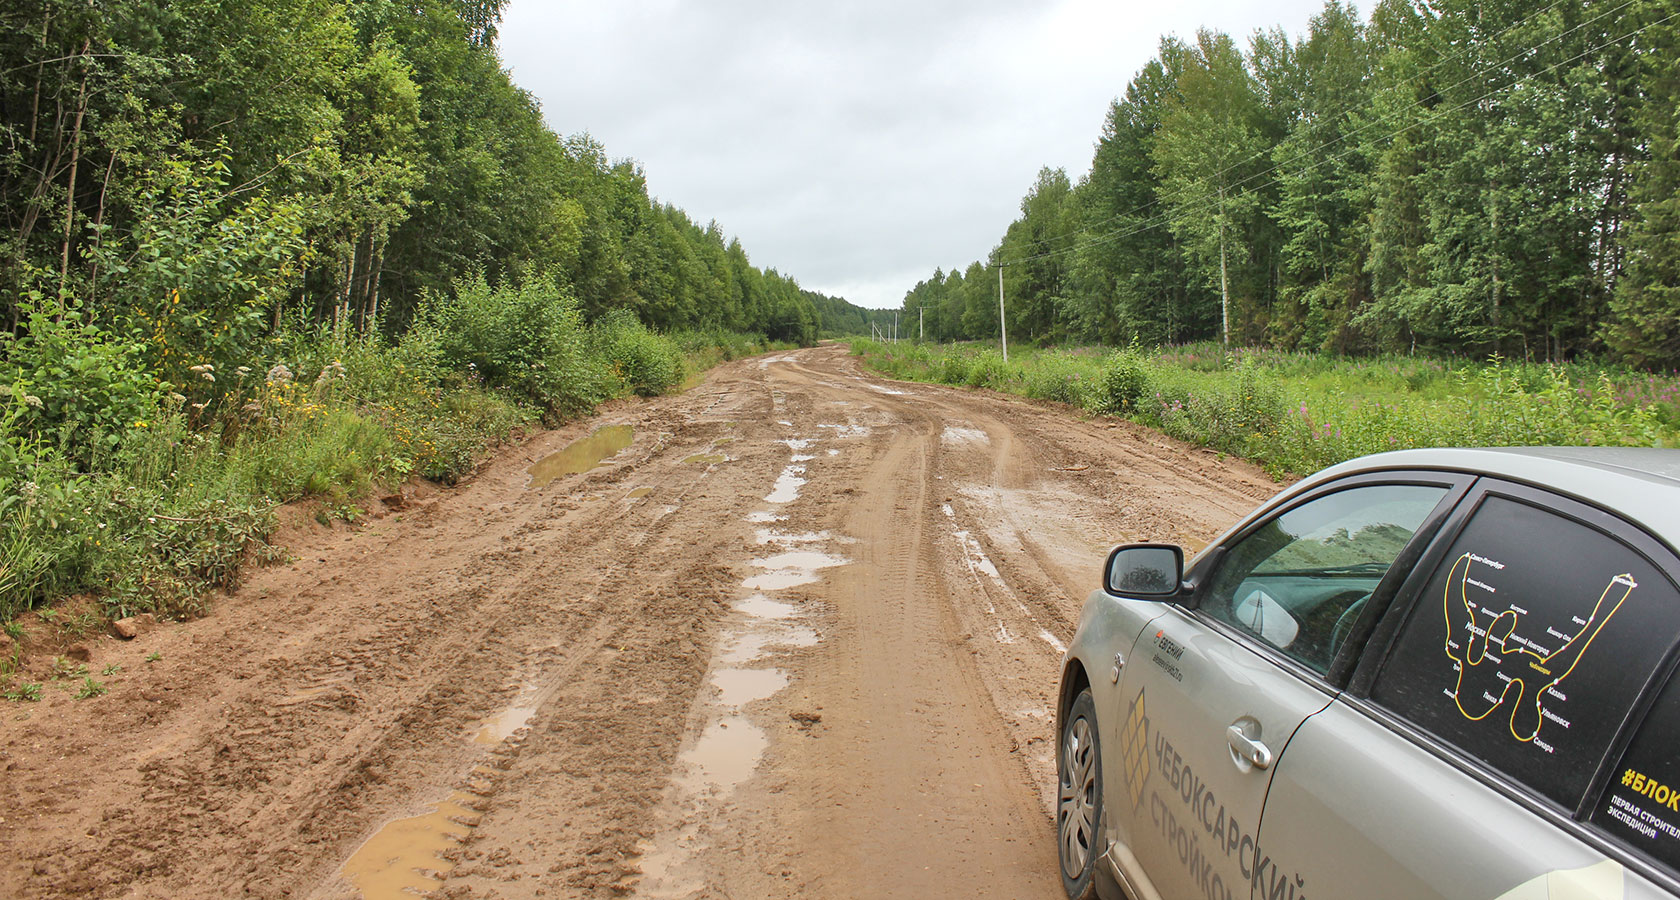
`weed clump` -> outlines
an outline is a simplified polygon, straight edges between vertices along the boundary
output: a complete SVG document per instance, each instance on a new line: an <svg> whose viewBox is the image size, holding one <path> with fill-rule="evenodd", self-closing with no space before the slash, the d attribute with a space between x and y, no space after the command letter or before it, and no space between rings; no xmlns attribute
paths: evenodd
<svg viewBox="0 0 1680 900"><path fill-rule="evenodd" d="M611 396L660 394L684 382L690 364L702 366L767 349L762 336L710 333L670 336L653 333L626 311L586 324L568 287L539 276L495 286L477 273L460 280L448 296L430 296L409 329L393 341L373 322L365 329L283 320L277 330L243 357L170 357L182 380L159 381L146 349L98 324L74 305L35 299L26 329L16 338L0 337L0 624L56 598L83 592L100 597L111 618L150 612L172 619L200 615L212 590L234 586L244 565L276 556L269 543L279 503L318 497L324 519L360 516L357 498L415 475L450 484L473 470L489 448L539 420L555 422L586 413Z"/></svg>
<svg viewBox="0 0 1680 900"><path fill-rule="evenodd" d="M1135 411L1140 401L1149 390L1149 378L1142 354L1134 347L1113 354L1107 361L1103 369L1100 381L1089 399L1089 406L1095 411L1113 415L1125 415Z"/></svg>
<svg viewBox="0 0 1680 900"><path fill-rule="evenodd" d="M619 309L606 314L591 325L591 345L622 393L627 392L646 397L657 396L680 384L686 375L682 352L675 342L646 328L630 310Z"/></svg>
<svg viewBox="0 0 1680 900"><path fill-rule="evenodd" d="M1514 364L1496 355L1483 363L1464 359L1397 356L1357 358L1245 348L1226 351L1214 343L1144 350L1134 346L1098 359L1085 350L1014 349L1007 364L996 351L976 344L910 347L856 339L851 346L870 367L890 377L994 389L1081 405L1094 414L1126 417L1186 441L1257 461L1276 475L1310 472L1360 455L1415 447L1559 445L1672 446L1680 435L1680 380L1671 375L1605 369L1586 364Z"/></svg>

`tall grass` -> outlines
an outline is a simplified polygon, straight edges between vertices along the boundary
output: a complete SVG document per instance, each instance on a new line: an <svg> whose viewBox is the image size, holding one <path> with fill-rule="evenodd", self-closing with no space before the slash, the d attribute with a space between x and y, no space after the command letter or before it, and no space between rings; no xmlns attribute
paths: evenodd
<svg viewBox="0 0 1680 900"><path fill-rule="evenodd" d="M417 475L449 484L471 472L491 448L523 427L583 415L611 397L665 393L717 361L769 349L761 335L653 333L627 313L585 324L567 290L545 279L493 287L477 276L464 279L450 297L433 297L417 323L397 340L326 327L287 326L229 372L201 363L188 370L189 385L163 383L138 366L136 349L97 329L73 310L40 316L25 341L0 353L0 625L37 605L77 592L100 596L113 617L149 610L173 617L199 613L211 588L235 584L245 563L277 552L268 543L279 504L314 497L323 517L356 518L358 499Z"/></svg>
<svg viewBox="0 0 1680 900"><path fill-rule="evenodd" d="M1680 377L1582 364L1558 365L1391 356L1358 359L1246 349L1227 354L1212 344L1105 352L1091 349L1014 351L1007 365L992 348L980 345L930 346L854 340L851 349L876 370L893 377L986 388L1068 403L1096 414L1125 416L1187 441L1258 461L1274 474L1303 473L1368 453L1414 447L1556 445L1673 446L1680 437Z"/></svg>

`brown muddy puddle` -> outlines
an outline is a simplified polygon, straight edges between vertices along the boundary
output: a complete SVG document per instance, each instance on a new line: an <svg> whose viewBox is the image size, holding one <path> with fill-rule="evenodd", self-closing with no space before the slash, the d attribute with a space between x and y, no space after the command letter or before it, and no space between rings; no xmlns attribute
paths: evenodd
<svg viewBox="0 0 1680 900"><path fill-rule="evenodd" d="M717 670L710 681L718 692L718 700L722 705L738 708L747 704L771 697L788 685L790 677L781 669L733 668Z"/></svg>
<svg viewBox="0 0 1680 900"><path fill-rule="evenodd" d="M742 582L745 588L755 591L774 591L814 583L821 580L820 570L847 564L848 560L842 557L815 551L789 551L766 558L754 559L751 564L768 571L747 578Z"/></svg>
<svg viewBox="0 0 1680 900"><path fill-rule="evenodd" d="M474 821L479 814L464 804L472 800L471 794L457 791L427 814L392 821L383 827L356 851L345 864L343 871L365 900L402 900L435 890L442 885L441 875L454 865L441 859L439 854L459 845L473 829L461 820Z"/></svg>
<svg viewBox="0 0 1680 900"><path fill-rule="evenodd" d="M379 828L345 863L342 872L360 892L363 900L397 900L423 895L440 887L444 875L455 866L440 855L463 841L471 833L479 814L468 806L474 796L458 789L425 814L393 820ZM481 722L470 738L475 744L498 745L526 727L538 711L542 698L535 686L525 685L511 705ZM482 767L473 769L476 775L485 772Z"/></svg>
<svg viewBox="0 0 1680 900"><path fill-rule="evenodd" d="M764 498L766 502L774 504L785 504L793 501L799 497L800 488L808 482L803 476L806 471L806 466L798 464L790 464L784 470L777 480L771 493Z"/></svg>
<svg viewBox="0 0 1680 900"><path fill-rule="evenodd" d="M768 738L764 730L742 715L732 715L711 722L693 747L682 755L689 767L680 783L691 792L699 793L706 788L727 790L739 785L752 775L768 745Z"/></svg>
<svg viewBox="0 0 1680 900"><path fill-rule="evenodd" d="M793 617L798 611L792 604L772 599L759 592L736 603L736 608L754 617L766 619L781 620Z"/></svg>
<svg viewBox="0 0 1680 900"><path fill-rule="evenodd" d="M790 672L772 665L778 654L816 646L821 640L817 629L800 621L816 612L801 601L774 599L773 592L822 580L824 570L848 564L848 559L821 550L854 540L825 531L793 532L771 528L789 517L766 509L747 513L746 520L755 526L756 545L770 548L766 556L749 561L757 572L743 579L744 596L733 605L737 613L719 636L709 677L710 690L698 700L699 734L679 755L669 797L676 811L672 821L642 847L639 865L643 876L635 886L634 895L646 898L689 898L706 888L692 862L709 848L705 830L710 817L738 787L754 776L770 747L769 731L749 711L790 687ZM775 506L793 502L806 482L804 462L814 457L798 453L809 448L815 439L801 438L782 441L794 456L764 501ZM772 394L779 411L782 399Z"/></svg>
<svg viewBox="0 0 1680 900"><path fill-rule="evenodd" d="M474 743L483 744L499 744L527 725L537 712L540 699L534 693L516 699L515 704L483 722L473 738Z"/></svg>
<svg viewBox="0 0 1680 900"><path fill-rule="evenodd" d="M735 666L745 666L763 658L768 650L774 648L801 648L815 646L819 639L815 630L801 625L789 625L781 632L756 631L744 633L720 656L720 663ZM774 677L763 676L765 684L777 681ZM713 681L723 690L725 685L720 681ZM755 677L749 676L745 680L753 681Z"/></svg>
<svg viewBox="0 0 1680 900"><path fill-rule="evenodd" d="M559 478L588 471L629 446L633 439L633 425L612 425L599 428L587 437L575 441L558 452L548 455L530 467L530 489L539 489Z"/></svg>
<svg viewBox="0 0 1680 900"><path fill-rule="evenodd" d="M650 487L640 487L630 491L628 495L629 499L640 499L649 496L654 489Z"/></svg>
<svg viewBox="0 0 1680 900"><path fill-rule="evenodd" d="M708 465L719 464L727 461L727 457L721 454L711 453L697 454L690 456L682 461L686 464L704 464Z"/></svg>

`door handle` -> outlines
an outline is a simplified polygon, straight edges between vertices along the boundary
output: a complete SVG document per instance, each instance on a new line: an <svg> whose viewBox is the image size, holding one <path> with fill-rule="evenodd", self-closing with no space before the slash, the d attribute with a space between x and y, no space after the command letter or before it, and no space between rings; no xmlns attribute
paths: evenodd
<svg viewBox="0 0 1680 900"><path fill-rule="evenodd" d="M1257 769L1268 769L1273 760L1273 755L1269 748L1256 737L1250 737L1241 723L1229 726L1227 730L1227 740L1234 759L1246 763Z"/></svg>

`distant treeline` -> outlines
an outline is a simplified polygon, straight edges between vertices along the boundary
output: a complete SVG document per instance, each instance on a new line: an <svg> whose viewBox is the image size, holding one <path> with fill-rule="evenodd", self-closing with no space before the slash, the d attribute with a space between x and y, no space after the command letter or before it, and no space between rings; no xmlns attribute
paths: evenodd
<svg viewBox="0 0 1680 900"><path fill-rule="evenodd" d="M867 331L860 308L801 289L789 276L752 266L744 249L714 222L701 225L673 205L652 202L637 164L613 159L587 134L561 139L546 127L533 97L512 83L493 46L504 0L9 0L0 6L0 326L26 321L31 297L64 298L92 309L107 328L206 342L251 339L285 317L404 327L429 292L448 292L460 277L552 277L574 293L586 317L628 308L651 328L759 332L774 340L810 343L822 331Z"/></svg>
<svg viewBox="0 0 1680 900"><path fill-rule="evenodd" d="M1202 30L1191 42L1169 36L1111 107L1088 176L1074 184L1062 170L1045 168L1022 202L1020 215L986 259L917 284L904 301L907 312L925 307L928 332L941 340L996 336L1000 262L1011 340L1172 343L1220 337L1227 318L1231 342L1342 352L1425 350L1560 359L1590 352L1645 366L1680 365L1680 11L1671 0L1568 0L1546 5L1512 0L1382 0L1366 22L1352 5L1332 0L1298 42L1279 30L1254 34L1245 49L1228 34Z"/></svg>

